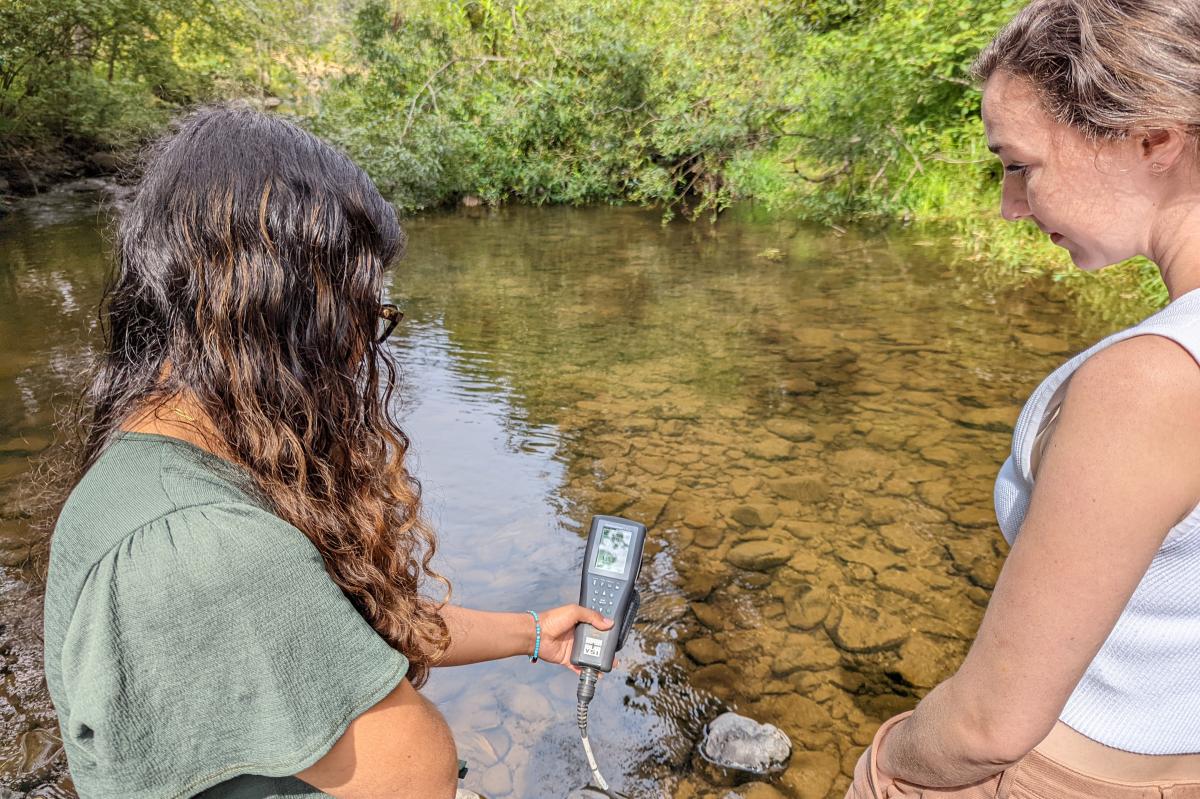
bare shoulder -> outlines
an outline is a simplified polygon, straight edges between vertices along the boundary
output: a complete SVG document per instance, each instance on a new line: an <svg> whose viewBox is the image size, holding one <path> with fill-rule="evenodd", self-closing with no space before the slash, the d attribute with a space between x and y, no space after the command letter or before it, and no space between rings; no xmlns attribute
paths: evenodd
<svg viewBox="0 0 1200 799"><path fill-rule="evenodd" d="M1072 376L1064 398L1062 414L1038 478L1043 494L1061 495L1080 490L1080 485L1100 486L1112 501L1124 502L1130 509L1135 502L1154 500L1155 508L1137 505L1143 518L1151 518L1160 510L1172 524L1200 501L1200 367L1190 353L1172 340L1153 334L1123 340L1091 356Z"/></svg>
<svg viewBox="0 0 1200 799"><path fill-rule="evenodd" d="M1075 406L1096 406L1116 412L1118 416L1168 410L1180 422L1193 421L1200 426L1200 365L1187 350L1173 340L1157 335L1140 335L1119 342L1093 355L1073 374L1068 390L1068 397Z"/></svg>

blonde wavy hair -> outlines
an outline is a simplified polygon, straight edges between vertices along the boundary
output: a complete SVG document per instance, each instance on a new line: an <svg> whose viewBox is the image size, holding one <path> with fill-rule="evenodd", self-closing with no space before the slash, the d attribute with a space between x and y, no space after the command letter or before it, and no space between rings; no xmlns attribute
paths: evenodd
<svg viewBox="0 0 1200 799"><path fill-rule="evenodd" d="M1033 0L1002 28L975 60L971 73L982 82L998 70L1028 80L1039 95L1048 114L1061 123L1073 126L1094 140L1122 139L1132 130L1182 126L1194 144L1200 129L1200 0Z"/></svg>

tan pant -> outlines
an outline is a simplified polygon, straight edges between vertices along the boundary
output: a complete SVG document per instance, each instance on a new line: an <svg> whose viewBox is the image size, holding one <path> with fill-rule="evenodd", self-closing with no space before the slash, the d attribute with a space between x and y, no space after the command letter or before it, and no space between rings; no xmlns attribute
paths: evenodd
<svg viewBox="0 0 1200 799"><path fill-rule="evenodd" d="M877 732L871 745L863 754L856 765L853 782L846 795L846 799L1200 799L1200 782L1126 783L1092 777L1072 770L1034 750L1009 769L975 784L953 788L930 788L881 779L874 754L884 734L910 715L910 711L887 720Z"/></svg>

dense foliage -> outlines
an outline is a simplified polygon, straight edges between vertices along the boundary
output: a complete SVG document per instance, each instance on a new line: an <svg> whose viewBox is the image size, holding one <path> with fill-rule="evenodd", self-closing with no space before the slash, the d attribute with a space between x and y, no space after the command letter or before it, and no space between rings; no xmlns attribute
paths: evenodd
<svg viewBox="0 0 1200 799"><path fill-rule="evenodd" d="M340 5L303 0L0 0L0 163L42 149L128 150L181 107L216 97L243 96L291 115L352 154L399 205L413 210L457 202L591 203L630 202L657 206L667 217L712 218L733 202L750 200L775 213L827 224L866 220L948 223L957 227L966 252L1018 272L1063 260L1046 245L994 222L999 166L984 148L978 92L966 72L976 52L1018 7L1022 0L647 0L341 0ZM1143 271L1125 279L1122 291L1156 288Z"/></svg>

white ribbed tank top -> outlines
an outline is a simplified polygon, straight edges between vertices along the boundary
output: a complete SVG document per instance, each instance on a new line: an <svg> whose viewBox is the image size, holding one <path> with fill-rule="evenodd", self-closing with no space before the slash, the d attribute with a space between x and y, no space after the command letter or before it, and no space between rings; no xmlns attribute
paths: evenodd
<svg viewBox="0 0 1200 799"><path fill-rule="evenodd" d="M1070 697L1059 719L1087 737L1112 747L1143 754L1175 754L1200 753L1200 508L1198 504L1181 523L1171 529L1115 626ZM1054 414L1067 380L1092 354L1132 336L1154 334L1174 340L1200 362L1200 289L1185 294L1139 324L1109 336L1073 358L1049 375L1033 393L1016 422L1011 455L1002 467L995 486L994 499L999 524L1008 543L1014 542L1028 509L1034 483L1029 462L1039 433Z"/></svg>

